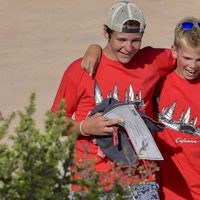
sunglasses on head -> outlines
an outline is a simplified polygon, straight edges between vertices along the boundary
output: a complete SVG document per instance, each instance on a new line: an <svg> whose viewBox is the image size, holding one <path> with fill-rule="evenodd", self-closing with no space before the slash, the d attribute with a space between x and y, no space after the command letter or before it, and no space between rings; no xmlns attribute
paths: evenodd
<svg viewBox="0 0 200 200"><path fill-rule="evenodd" d="M195 26L199 28L200 28L200 22L183 22L181 25L181 27L185 30L192 30L194 27Z"/></svg>

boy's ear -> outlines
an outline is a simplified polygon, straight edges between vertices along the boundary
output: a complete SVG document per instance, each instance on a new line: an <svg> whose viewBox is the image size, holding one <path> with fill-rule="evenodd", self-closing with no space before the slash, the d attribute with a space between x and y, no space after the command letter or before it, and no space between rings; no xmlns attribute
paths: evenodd
<svg viewBox="0 0 200 200"><path fill-rule="evenodd" d="M173 58L175 58L176 60L177 56L177 47L174 45L172 45L171 48Z"/></svg>
<svg viewBox="0 0 200 200"><path fill-rule="evenodd" d="M106 27L104 25L103 33L106 40L109 40L109 35L106 30Z"/></svg>

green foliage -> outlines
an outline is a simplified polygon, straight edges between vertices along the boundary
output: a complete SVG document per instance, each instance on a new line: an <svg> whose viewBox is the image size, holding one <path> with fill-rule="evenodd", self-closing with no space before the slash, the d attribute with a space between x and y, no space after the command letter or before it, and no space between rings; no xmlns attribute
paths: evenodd
<svg viewBox="0 0 200 200"><path fill-rule="evenodd" d="M68 186L70 182L69 169L72 163L74 152L74 146L76 138L75 134L69 134L70 125L66 127L66 118L64 114L64 102L60 105L61 111L57 113L47 112L45 124L45 133L41 133L39 129L36 126L33 116L35 109L35 93L30 98L30 105L25 108L25 112L19 112L17 113L20 119L18 127L15 130L15 134L10 134L9 138L12 144L8 146L4 144L0 144L0 199L5 200L38 200L42 199L57 200L61 200L68 199L69 191ZM0 137L2 138L9 135L8 131L9 126L15 115L14 113L7 119L2 121L0 128Z"/></svg>
<svg viewBox="0 0 200 200"><path fill-rule="evenodd" d="M7 119L3 119L0 112L0 200L68 200L70 192L69 188L70 184L76 184L82 193L76 194L76 200L86 199L91 200L98 199L104 192L104 188L110 186L110 190L107 194L109 199L113 199L120 200L124 199L122 195L124 188L128 183L125 174L132 177L146 179L148 174L153 174L157 168L155 164L146 162L148 169L148 173L145 167L132 166L122 173L120 166L113 164L112 171L108 175L104 172L96 172L94 169L95 162L84 158L81 166L76 163L73 163L75 144L77 138L76 134L70 131L71 125L67 123L67 119L65 116L65 103L61 101L59 112L55 113L48 111L45 116L44 128L44 132L37 128L36 123L33 116L35 112L35 94L32 94L29 101L29 105L25 107L25 111L19 111L10 115ZM11 134L9 128L13 120L17 120L20 119L17 126ZM110 184L110 179L115 176L114 183ZM78 173L81 178L77 179L74 178ZM84 151L87 155L87 146ZM10 142L5 143L6 139ZM105 180L104 184L101 180ZM71 171L71 168L76 169Z"/></svg>

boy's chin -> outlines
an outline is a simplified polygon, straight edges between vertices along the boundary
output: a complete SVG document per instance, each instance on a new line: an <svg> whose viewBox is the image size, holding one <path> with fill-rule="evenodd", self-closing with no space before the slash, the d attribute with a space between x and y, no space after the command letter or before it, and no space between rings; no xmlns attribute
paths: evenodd
<svg viewBox="0 0 200 200"><path fill-rule="evenodd" d="M120 62L123 64L128 64L131 60L133 58L120 58L119 61Z"/></svg>
<svg viewBox="0 0 200 200"><path fill-rule="evenodd" d="M191 76L185 75L184 78L189 81L191 81L195 80L200 79L200 76Z"/></svg>

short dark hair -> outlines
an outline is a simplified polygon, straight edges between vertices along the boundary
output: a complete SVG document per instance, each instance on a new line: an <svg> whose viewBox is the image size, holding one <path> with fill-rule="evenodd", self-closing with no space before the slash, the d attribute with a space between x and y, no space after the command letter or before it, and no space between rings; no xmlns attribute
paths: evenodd
<svg viewBox="0 0 200 200"><path fill-rule="evenodd" d="M104 25L104 30L108 33L109 37L110 40L112 33L115 32L106 25Z"/></svg>
<svg viewBox="0 0 200 200"><path fill-rule="evenodd" d="M127 29L140 28L140 23L137 21L133 20L129 20L125 22L123 26L124 26L125 29ZM106 25L104 25L105 32L106 30L107 34L108 32L109 38L110 39L113 32L115 32L115 31L111 29Z"/></svg>

